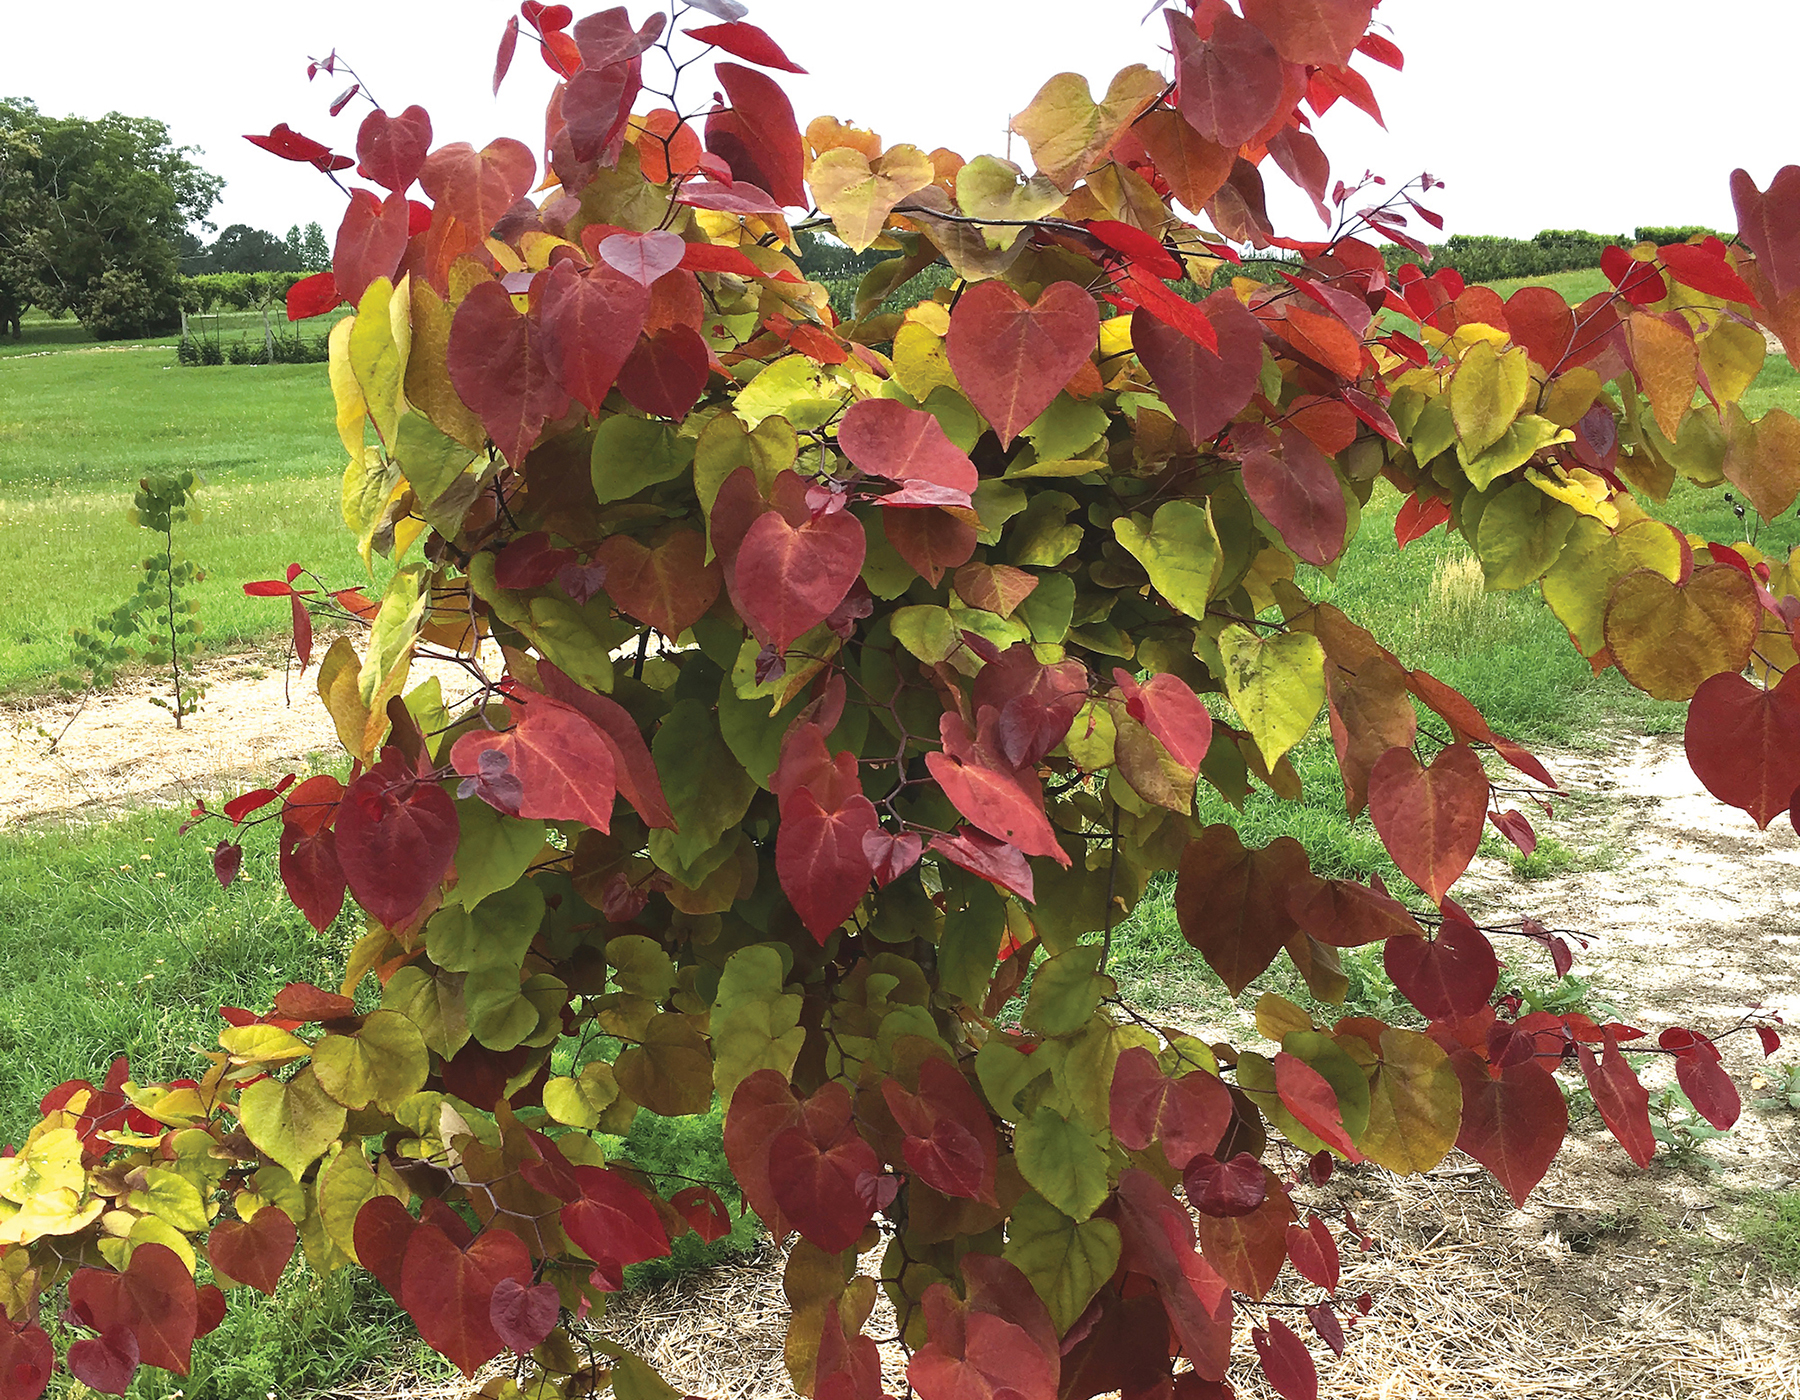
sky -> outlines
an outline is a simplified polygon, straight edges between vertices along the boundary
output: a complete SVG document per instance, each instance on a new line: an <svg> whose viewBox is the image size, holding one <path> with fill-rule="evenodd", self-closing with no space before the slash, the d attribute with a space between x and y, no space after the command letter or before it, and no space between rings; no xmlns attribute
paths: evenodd
<svg viewBox="0 0 1800 1400"><path fill-rule="evenodd" d="M1621 234L1640 224L1735 227L1726 180L1741 164L1763 185L1780 165L1800 162L1789 66L1800 35L1800 7L1787 0L1696 6L1689 0L1385 0L1375 15L1407 57L1404 73L1357 60L1371 78L1389 130L1340 102L1315 128L1338 176L1353 180L1371 168L1397 184L1426 170L1446 183L1430 202L1450 232L1528 235L1548 226ZM336 120L326 110L345 83L322 74L309 85L305 62L336 47L390 111L417 102L433 115L435 143L515 135L535 145L552 76L525 43L497 100L489 92L495 46L511 7L503 0L310 0L301 6L200 4L192 0L85 0L78 36L59 5L19 5L0 49L0 96L30 97L51 114L156 116L227 185L211 220L273 230L316 219L334 233L344 197L311 168L282 162L241 140L280 122L349 152L366 106L359 98ZM1150 0L889 0L750 0L750 13L811 75L782 78L801 118L830 114L875 128L888 142L1006 155L1006 123L1054 72L1081 71L1099 93L1116 70L1137 61L1168 70L1162 21L1142 22ZM1271 210L1281 231L1304 237L1320 226L1316 214L1270 163ZM713 88L704 62L683 76L684 106L703 107ZM1011 153L1030 168L1023 141Z"/></svg>

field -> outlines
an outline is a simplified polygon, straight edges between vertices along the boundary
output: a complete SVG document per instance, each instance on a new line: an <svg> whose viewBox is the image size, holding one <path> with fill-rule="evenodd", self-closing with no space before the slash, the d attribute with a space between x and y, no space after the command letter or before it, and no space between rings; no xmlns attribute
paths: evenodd
<svg viewBox="0 0 1800 1400"><path fill-rule="evenodd" d="M241 595L244 580L274 575L293 558L346 585L367 577L338 517L336 482L342 460L322 365L178 369L172 339L93 348L72 324L29 319L24 343L0 343L0 696L21 709L54 683L67 658L67 632L124 597L150 537L124 519L135 479L148 470L192 468L204 477L205 519L185 532L182 546L209 572L200 594L210 648L238 652L283 631L285 610ZM269 843L252 844L239 882L220 892L207 864L203 833L177 836L174 815L153 809L104 823L52 824L0 833L0 1141L16 1141L34 1119L38 1096L64 1078L99 1074L113 1053L128 1053L140 1075L173 1073L216 1036L219 1005L263 1005L289 979L329 975L355 932L347 918L322 938L312 932L283 896ZM1329 580L1313 572L1304 581L1380 634L1409 662L1464 690L1510 738L1576 751L1679 729L1684 708L1647 700L1610 673L1595 679L1536 594L1486 595L1470 551L1440 532L1396 552L1391 531L1397 496L1384 484L1364 512L1363 531ZM409 1344L378 1287L295 1272L271 1304L235 1308L224 1330L197 1350L197 1374L185 1383L147 1373L131 1391L138 1396L319 1395L373 1371L437 1378L443 1373ZM1365 818L1346 819L1327 738L1317 731L1295 755L1306 793L1297 805L1258 795L1237 815L1215 800L1201 815L1235 822L1252 845L1285 833L1303 838L1324 873L1398 877ZM1216 1022L1242 1013L1193 976L1193 958L1174 926L1169 887L1159 885L1116 937L1117 973L1132 1000ZM1511 860L1493 839L1482 850L1498 872L1547 879L1612 857L1585 834L1548 838L1533 864ZM1732 542L1742 530L1718 493L1680 489L1664 512L1694 534ZM673 1163L716 1150L716 1121L700 1120L683 1136L633 1142L653 1162ZM1749 409L1800 408L1800 375L1775 356L1752 392ZM1768 1205L1770 1251L1793 1255L1795 1196L1775 1195ZM1348 957L1354 1003L1379 994L1374 963ZM1543 278L1577 301L1603 285L1596 271ZM1763 530L1766 549L1800 544L1800 527L1791 515ZM262 329L257 312L223 317L222 337ZM1533 982L1532 996L1580 997L1582 985Z"/></svg>

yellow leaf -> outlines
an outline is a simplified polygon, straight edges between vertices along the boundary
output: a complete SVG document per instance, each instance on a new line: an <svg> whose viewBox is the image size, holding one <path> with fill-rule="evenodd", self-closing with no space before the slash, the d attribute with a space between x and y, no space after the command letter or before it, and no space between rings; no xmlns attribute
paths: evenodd
<svg viewBox="0 0 1800 1400"><path fill-rule="evenodd" d="M1750 422L1736 404L1728 405L1726 416L1726 451L1723 463L1724 476L1744 493L1757 513L1766 521L1773 521L1791 506L1800 492L1800 422L1782 409L1772 409L1758 421Z"/></svg>
<svg viewBox="0 0 1800 1400"><path fill-rule="evenodd" d="M1522 348L1500 353L1490 341L1478 340L1467 349L1449 385L1448 400L1456 437L1465 460L1476 458L1501 438L1523 409L1532 384L1529 356Z"/></svg>
<svg viewBox="0 0 1800 1400"><path fill-rule="evenodd" d="M327 711L331 716L341 742L351 755L363 758L368 756L363 748L363 737L370 713L359 697L358 678L362 663L348 637L340 637L335 640L321 663L317 677L318 690Z"/></svg>
<svg viewBox="0 0 1800 1400"><path fill-rule="evenodd" d="M351 339L357 317L342 318L332 326L328 339L328 375L335 402L337 431L346 450L354 461L361 460L364 453L366 406L351 360Z"/></svg>
<svg viewBox="0 0 1800 1400"><path fill-rule="evenodd" d="M1638 386L1649 403L1659 430L1672 442L1678 438L1682 419L1692 402L1697 384L1699 358L1693 337L1659 317L1635 311L1625 324Z"/></svg>
<svg viewBox="0 0 1800 1400"><path fill-rule="evenodd" d="M1698 340L1699 364L1715 397L1722 402L1734 402L1740 399L1761 371L1767 354L1767 344L1759 328L1735 321L1720 319L1710 332Z"/></svg>
<svg viewBox="0 0 1800 1400"><path fill-rule="evenodd" d="M1039 91L1025 110L1013 118L1010 129L1026 139L1038 170L1064 191L1070 189L1078 178L1105 156L1131 123L1158 98L1165 86L1162 76L1140 63L1120 71L1113 79L1104 98L1095 104L1086 77L1076 73L1054 75Z"/></svg>
<svg viewBox="0 0 1800 1400"><path fill-rule="evenodd" d="M1588 366L1577 366L1559 375L1549 383L1540 408L1541 415L1559 427L1572 428L1594 404L1603 386L1597 371Z"/></svg>
<svg viewBox="0 0 1800 1400"><path fill-rule="evenodd" d="M1653 570L1673 582L1679 577L1682 556L1679 538L1671 528L1657 521L1641 519L1614 533L1594 518L1577 519L1554 566L1542 577L1541 586L1546 603L1569 631L1583 655L1594 656L1604 645L1605 606L1618 579L1639 567Z"/></svg>
<svg viewBox="0 0 1800 1400"><path fill-rule="evenodd" d="M1717 564L1697 568L1685 584L1678 585L1648 568L1624 575L1615 586L1607 606L1604 627L1605 642L1621 672L1635 686L1658 699L1687 700L1710 675L1740 672L1748 662L1760 623L1760 610L1752 580L1731 565Z"/></svg>
<svg viewBox="0 0 1800 1400"><path fill-rule="evenodd" d="M827 150L810 165L807 178L818 207L832 220L838 236L856 253L864 250L879 237L892 209L907 196L932 183L935 174L930 159L916 146L902 144L872 160L856 149L842 146Z"/></svg>
<svg viewBox="0 0 1800 1400"><path fill-rule="evenodd" d="M963 213L972 218L1011 221L1034 220L1049 214L1062 205L1066 195L1042 173L1028 178L1015 163L990 156L979 156L964 165L957 175L956 200ZM1012 246L1023 229L1001 225L982 229L990 248L1003 249Z"/></svg>
<svg viewBox="0 0 1800 1400"><path fill-rule="evenodd" d="M893 361L894 377L913 399L922 403L934 389L942 387L957 388L957 383L948 361L943 337L915 319L902 324L895 336Z"/></svg>
<svg viewBox="0 0 1800 1400"><path fill-rule="evenodd" d="M394 335L393 306L399 294L386 277L376 279L365 292L352 325L347 347L351 369L367 410L383 443L391 450L395 442L400 411L405 362Z"/></svg>
<svg viewBox="0 0 1800 1400"><path fill-rule="evenodd" d="M1536 467L1527 469L1524 479L1552 498L1568 504L1580 514L1593 517L1610 528L1619 525L1618 508L1610 501L1611 487L1602 478L1578 468L1570 473L1553 462L1541 469Z"/></svg>
<svg viewBox="0 0 1800 1400"><path fill-rule="evenodd" d="M1266 764L1272 766L1304 736L1325 702L1324 650L1318 639L1309 633L1293 632L1262 637L1241 624L1231 623L1219 635L1218 644L1225 671L1223 679L1229 699L1246 726Z"/></svg>
<svg viewBox="0 0 1800 1400"><path fill-rule="evenodd" d="M882 141L877 133L850 125L830 116L822 116L812 119L805 131L806 140L813 155L817 157L834 148L848 147L862 154L867 160L872 161L882 153Z"/></svg>
<svg viewBox="0 0 1800 1400"><path fill-rule="evenodd" d="M479 451L486 438L478 417L461 401L450 381L447 366L447 349L453 311L426 281L411 282L409 276L411 350L406 361L404 391L407 400L443 432L473 451ZM360 447L360 428L356 437Z"/></svg>

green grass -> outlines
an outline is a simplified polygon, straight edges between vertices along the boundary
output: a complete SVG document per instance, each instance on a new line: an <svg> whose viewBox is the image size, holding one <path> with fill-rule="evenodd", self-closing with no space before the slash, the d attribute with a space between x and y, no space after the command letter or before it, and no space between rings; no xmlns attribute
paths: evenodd
<svg viewBox="0 0 1800 1400"><path fill-rule="evenodd" d="M1771 1271L1791 1279L1800 1277L1800 1190L1759 1192L1740 1217L1740 1231L1746 1242L1758 1249Z"/></svg>
<svg viewBox="0 0 1800 1400"><path fill-rule="evenodd" d="M177 542L208 574L197 590L208 649L239 649L285 629L286 608L242 595L243 582L272 576L297 559L342 586L367 578L339 514L337 484L345 457L333 427L333 404L323 365L178 368L172 348L58 353L0 363L0 693L42 690L67 663L69 631L126 598L152 537L125 518L138 479L148 471L193 469L206 481L198 496L205 518L183 530Z"/></svg>
<svg viewBox="0 0 1800 1400"><path fill-rule="evenodd" d="M0 359L82 350L131 351L178 345L179 332L143 339L100 342L72 315L54 319L36 309L26 312L21 322L21 339L0 336ZM245 310L189 317L193 332L228 344L243 336L262 337L265 328L261 311ZM308 320L300 330L310 338L325 334L335 320L350 313L346 307L325 316ZM268 322L278 336L293 332L282 308L273 307Z"/></svg>
<svg viewBox="0 0 1800 1400"><path fill-rule="evenodd" d="M1522 287L1536 285L1549 286L1560 292L1571 305L1577 305L1594 295L1611 289L1611 284L1598 267L1530 277L1500 280L1484 284L1491 287L1504 299Z"/></svg>

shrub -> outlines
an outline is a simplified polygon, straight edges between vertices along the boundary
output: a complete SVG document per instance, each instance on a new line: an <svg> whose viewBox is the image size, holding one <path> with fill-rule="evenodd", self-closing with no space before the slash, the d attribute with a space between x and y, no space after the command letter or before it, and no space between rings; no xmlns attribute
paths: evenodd
<svg viewBox="0 0 1800 1400"><path fill-rule="evenodd" d="M355 162L381 189L352 192L329 286L357 308L331 335L343 513L364 555L393 559L380 599L326 588L297 563L247 591L287 602L307 667L315 609L345 626L318 664L318 689L353 764L194 813L231 826L213 860L229 885L245 839L274 839L289 896L323 930L354 896L364 927L337 991L295 981L259 1014L237 1009L193 1081L138 1084L127 1067L52 1090L22 1152L0 1162L10 1384L36 1395L51 1362L36 1308L72 1320L71 1371L116 1392L140 1362L176 1369L224 1306L190 1241L204 1234L211 1276L273 1288L298 1247L321 1272L360 1262L464 1375L511 1351L488 1396L669 1395L639 1357L577 1327L639 1266L728 1231L730 1183L684 1137L722 1105L724 1166L787 1253L788 1366L799 1391L846 1400L881 1394L881 1355L863 1328L883 1288L920 1397L1222 1396L1240 1310L1268 1383L1288 1400L1318 1392L1305 1328L1336 1350L1362 1301L1344 1297L1325 1185L1339 1160L1421 1173L1460 1146L1522 1203L1563 1145L1570 1082L1640 1166L1659 1143L1631 1055L1666 1055L1697 1115L1729 1127L1739 1102L1710 1033L1777 1035L1755 1021L1657 1034L1501 989L1499 954L1568 971L1570 948L1527 917L1477 925L1452 896L1490 824L1524 850L1550 774L1454 691L1304 589L1338 561L1379 476L1404 493L1398 540L1446 526L1469 542L1486 592L1538 585L1583 656L1689 711L1688 758L1710 790L1763 824L1794 810L1800 721L1779 673L1795 664L1793 568L1747 541L1704 547L1647 515L1635 498L1729 478L1769 519L1800 487L1789 423L1733 410L1762 360L1759 314L1797 342L1777 289L1800 285L1800 249L1775 236L1800 168L1765 192L1734 176L1746 243L1664 250L1574 318L1553 294L1505 329L1446 272L1387 271L1373 240L1402 234L1432 182L1409 182L1321 244L1293 243L1292 282L1240 277L1196 303L1170 286L1217 275L1219 235L1277 248L1253 162L1265 154L1343 212L1290 100L1305 63L1310 108L1366 99L1351 53L1400 61L1357 4L1167 10L1182 82L1134 65L1096 103L1082 78L1055 76L1012 122L1039 170L923 152L823 119L802 130L775 81L732 61L714 68L724 101L704 115L625 108L661 26L524 8L553 68L611 59L556 91L547 189L524 142L439 146L420 108L366 117ZM1237 995L1278 965L1306 1001L1265 993L1252 1046L1208 1045L1130 1006L1109 969L1118 924L1166 876L1194 973ZM1294 755L1322 718L1350 812L1367 810L1396 880L1352 879L1334 854L1195 813L1303 790ZM835 320L780 211L817 207L798 227L886 253ZM729 23L698 32L763 68L790 67L770 36ZM354 162L282 125L256 143L329 172ZM419 655L452 659L474 682L464 704L410 672ZM940 262L954 280L898 309L889 296ZM1303 1310L1265 1301L1291 1265Z"/></svg>
<svg viewBox="0 0 1800 1400"><path fill-rule="evenodd" d="M108 266L74 308L83 325L98 340L136 339L166 333L180 322L175 287L140 267Z"/></svg>

